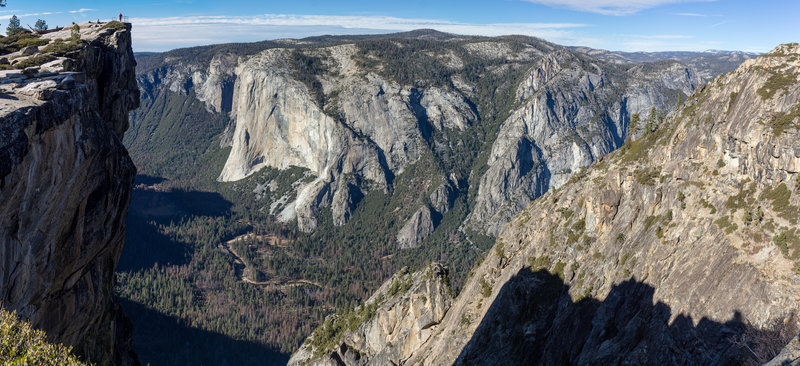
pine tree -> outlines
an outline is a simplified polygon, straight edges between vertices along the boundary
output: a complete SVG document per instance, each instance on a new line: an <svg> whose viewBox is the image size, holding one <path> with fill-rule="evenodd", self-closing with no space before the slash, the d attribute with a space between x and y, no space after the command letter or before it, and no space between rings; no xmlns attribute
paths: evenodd
<svg viewBox="0 0 800 366"><path fill-rule="evenodd" d="M43 19L38 19L34 26L34 29L37 31L44 31L48 29L48 25L47 25L46 21L42 20Z"/></svg>
<svg viewBox="0 0 800 366"><path fill-rule="evenodd" d="M71 40L74 41L79 41L81 38L80 31L80 27L78 24L74 24L72 27L71 32Z"/></svg>
<svg viewBox="0 0 800 366"><path fill-rule="evenodd" d="M24 30L23 29L20 24L20 22L16 15L13 15L9 21L9 25L7 27L7 36L11 36L20 32Z"/></svg>

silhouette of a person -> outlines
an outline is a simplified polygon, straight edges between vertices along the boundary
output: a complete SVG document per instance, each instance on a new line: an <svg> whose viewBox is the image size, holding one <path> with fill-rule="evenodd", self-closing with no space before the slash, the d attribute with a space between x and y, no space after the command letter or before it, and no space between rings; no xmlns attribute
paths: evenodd
<svg viewBox="0 0 800 366"><path fill-rule="evenodd" d="M122 13L120 13L119 16L119 21L121 22L123 17Z"/></svg>

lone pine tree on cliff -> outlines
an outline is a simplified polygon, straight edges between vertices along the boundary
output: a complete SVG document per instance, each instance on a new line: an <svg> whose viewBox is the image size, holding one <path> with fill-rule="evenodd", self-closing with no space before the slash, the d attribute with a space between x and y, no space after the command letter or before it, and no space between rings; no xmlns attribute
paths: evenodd
<svg viewBox="0 0 800 366"><path fill-rule="evenodd" d="M20 20L14 15L10 18L6 33L9 36L13 35L22 31L23 29L20 24Z"/></svg>

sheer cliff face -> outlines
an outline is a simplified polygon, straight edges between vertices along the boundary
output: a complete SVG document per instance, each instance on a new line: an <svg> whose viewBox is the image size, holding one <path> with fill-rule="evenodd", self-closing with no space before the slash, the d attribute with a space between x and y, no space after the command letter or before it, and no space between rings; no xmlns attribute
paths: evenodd
<svg viewBox="0 0 800 366"><path fill-rule="evenodd" d="M113 272L124 242L126 217L135 168L121 142L122 135L128 126L128 112L139 105L139 93L134 74L135 63L130 42L130 30L107 29L96 32L88 45L76 57L78 72L17 78L3 85L2 115L0 119L0 256L0 300L5 308L16 310L55 341L70 345L86 360L103 364L133 364L135 360L131 345L130 325L112 296Z"/></svg>
<svg viewBox="0 0 800 366"><path fill-rule="evenodd" d="M419 159L429 149L416 113L428 113L438 119L437 128L464 126L476 117L461 95L433 88L430 93L401 85L359 68L353 61L357 48L352 45L343 45L308 52L311 56L328 55L329 73L318 76L327 99L324 111L307 86L295 77L295 72L288 63L293 51L285 49L270 50L253 57L237 68L237 80L233 98L233 119L232 150L220 176L221 181L237 181L267 166L282 169L292 166L308 168L318 178L299 189L297 200L279 215L284 218L297 218L300 230L309 231L316 227L316 216L321 207L331 207L335 224L342 225L346 222L355 203L351 195L352 187L387 190L390 177L402 173L405 168Z"/></svg>
<svg viewBox="0 0 800 366"><path fill-rule="evenodd" d="M321 328L317 330L290 359L288 365L366 365L402 365L416 350L433 336L453 300L447 281L447 269L435 262L419 272L409 273L404 270L389 279L362 305L349 314L329 317Z"/></svg>
<svg viewBox="0 0 800 366"><path fill-rule="evenodd" d="M283 169L293 165L309 169L316 179L298 184L293 202L264 202L284 221L296 218L301 231L315 230L320 209L330 207L334 224L345 225L361 197L373 190L391 192L398 189L393 179L429 156L430 185L416 188L421 196L398 214L402 227L397 234L399 247L416 248L436 229L436 218L446 214L456 197L469 195L471 213L466 219L466 226L495 236L506 222L537 196L564 183L571 174L624 143L632 114L646 115L654 107L662 112L673 108L680 94L689 95L699 82L693 70L672 61L636 66L622 66L606 63L539 40L494 39L486 41L450 40L436 44L344 44L322 47L285 48L291 43L251 55L215 54L209 64L198 64L185 57L141 76L147 93L160 88L197 97L209 111L229 113L231 121L220 142L232 147L218 180L239 181L266 167ZM424 70L400 64L405 57L425 60ZM393 57L382 54L395 47ZM313 64L315 70L297 70ZM508 101L497 96L509 92Z"/></svg>
<svg viewBox="0 0 800 366"><path fill-rule="evenodd" d="M498 137L492 147L488 162L489 167L481 180L475 206L468 219L469 224L497 236L505 223L527 206L529 202L552 188L557 188L564 184L572 174L587 166L596 159L619 147L627 135L630 116L634 114L647 115L652 107L660 110L671 109L678 92L689 96L699 82L693 71L679 64L673 63L645 71L640 67L631 68L622 75L609 75L607 71L595 68L565 50L547 55L537 62L517 89L516 94L522 105L503 123Z"/></svg>
<svg viewBox="0 0 800 366"><path fill-rule="evenodd" d="M498 359L527 364L734 364L765 361L778 353L774 341L797 330L800 236L796 228L800 214L800 45L782 45L769 54L744 63L738 70L717 78L698 91L657 128L596 163L587 172L574 176L558 190L543 195L505 226L494 247L433 331L435 335L405 359L405 364L489 364ZM797 350L795 340L781 353L784 360Z"/></svg>

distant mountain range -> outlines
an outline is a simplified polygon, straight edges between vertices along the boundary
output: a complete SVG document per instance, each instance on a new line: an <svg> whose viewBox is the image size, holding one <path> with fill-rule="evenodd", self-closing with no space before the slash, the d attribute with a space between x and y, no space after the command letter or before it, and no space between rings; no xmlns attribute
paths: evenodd
<svg viewBox="0 0 800 366"><path fill-rule="evenodd" d="M703 80L707 81L715 76L728 71L737 66L746 60L757 57L759 53L754 53L738 51L710 50L700 52L684 51L638 52L632 52L610 51L585 47L569 47L572 49L608 62L622 64L626 64L646 62L654 62L664 60L677 60L695 69Z"/></svg>

